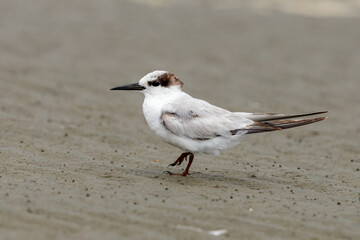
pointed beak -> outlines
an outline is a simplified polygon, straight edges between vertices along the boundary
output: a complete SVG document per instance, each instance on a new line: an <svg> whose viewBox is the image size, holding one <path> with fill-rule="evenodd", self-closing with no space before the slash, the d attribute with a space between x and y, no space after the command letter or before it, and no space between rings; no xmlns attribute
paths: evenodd
<svg viewBox="0 0 360 240"><path fill-rule="evenodd" d="M142 86L137 83L132 83L134 84L131 84L120 86L110 89L111 90L143 90L146 88Z"/></svg>

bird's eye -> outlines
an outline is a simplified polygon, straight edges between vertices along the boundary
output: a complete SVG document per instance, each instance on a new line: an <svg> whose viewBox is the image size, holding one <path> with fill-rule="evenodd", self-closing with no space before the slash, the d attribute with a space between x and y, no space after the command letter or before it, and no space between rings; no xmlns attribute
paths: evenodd
<svg viewBox="0 0 360 240"><path fill-rule="evenodd" d="M152 86L154 86L155 87L160 85L159 81L156 80L152 82Z"/></svg>

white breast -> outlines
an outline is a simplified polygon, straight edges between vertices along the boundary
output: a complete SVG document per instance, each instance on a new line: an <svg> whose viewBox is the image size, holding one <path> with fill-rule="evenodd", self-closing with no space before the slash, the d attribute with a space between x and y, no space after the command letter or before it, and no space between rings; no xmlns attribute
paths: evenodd
<svg viewBox="0 0 360 240"><path fill-rule="evenodd" d="M175 100L179 96L180 92L179 94L168 92L170 93L158 94L145 94L145 98L143 104L143 113L146 120L150 128L154 131L166 141L169 133L165 128L162 123L161 120L161 116L163 107L170 102Z"/></svg>
<svg viewBox="0 0 360 240"><path fill-rule="evenodd" d="M143 113L148 125L153 131L157 132L161 126L162 125L160 120L161 114L161 108L162 108L161 104L156 101L149 100L148 98L145 98L143 105Z"/></svg>
<svg viewBox="0 0 360 240"><path fill-rule="evenodd" d="M161 117L163 106L177 99L181 93L178 94L171 94L166 96L152 95L146 95L143 104L143 113L147 123L152 130L164 141L170 144L185 150L191 150L187 147L191 144L191 140L184 139L180 137L175 135L166 129L161 121Z"/></svg>

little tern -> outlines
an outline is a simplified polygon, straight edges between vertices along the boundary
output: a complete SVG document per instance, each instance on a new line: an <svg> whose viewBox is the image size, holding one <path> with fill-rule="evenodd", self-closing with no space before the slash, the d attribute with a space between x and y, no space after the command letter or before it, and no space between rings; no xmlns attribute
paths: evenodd
<svg viewBox="0 0 360 240"><path fill-rule="evenodd" d="M147 123L152 130L166 142L185 151L170 166L181 165L181 163L189 157L188 165L183 173L174 173L167 171L170 175L176 175L187 176L194 157L194 153L219 154L219 151L233 147L239 143L241 138L247 134L259 133L279 130L301 126L324 120L325 117L310 118L293 120L292 118L306 117L321 114L327 113L327 111L316 112L301 114L250 113L246 112L232 112L213 105L203 100L194 98L184 92L184 84L174 74L167 71L161 71L157 70L147 74L137 83L112 88L111 90L132 90L141 91L145 96L142 109Z"/></svg>

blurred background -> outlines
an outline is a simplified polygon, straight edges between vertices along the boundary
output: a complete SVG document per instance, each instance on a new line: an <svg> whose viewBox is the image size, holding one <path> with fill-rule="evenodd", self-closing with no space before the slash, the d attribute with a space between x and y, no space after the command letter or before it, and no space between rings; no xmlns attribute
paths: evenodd
<svg viewBox="0 0 360 240"><path fill-rule="evenodd" d="M263 1L163 1L159 0L113 1L107 0L100 3L96 1L18 1L1 1L1 52L0 61L3 81L10 81L13 89L15 81L31 85L34 80L56 91L62 88L79 87L77 95L81 95L84 85L92 85L96 88L105 89L118 84L137 81L145 74L156 69L164 69L174 72L185 82L187 91L201 98L208 96L216 97L221 105L232 100L232 95L239 95L237 109L283 111L282 101L293 102L296 106L294 111L301 111L305 110L302 104L295 104L304 99L304 104L316 104L315 109L339 107L338 97L352 102L357 97L359 52L358 47L359 34L358 27L360 2L355 0L343 1L324 0L312 1L283 1L279 0ZM313 85L319 86L315 92L309 90ZM265 100L260 99L256 94L267 95ZM354 107L349 104L341 104L341 108ZM332 81L341 82L341 86L332 85ZM19 88L8 91L22 91L26 86ZM320 104L318 99L322 99L326 104ZM268 92L269 87L275 89Z"/></svg>
<svg viewBox="0 0 360 240"><path fill-rule="evenodd" d="M358 182L360 162L359 156L360 76L360 0L316 0L288 1L284 0L220 1L136 0L132 1L98 0L1 0L0 5L0 195L0 236L43 238L58 236L78 236L115 238L121 235L131 238L152 236L166 240L170 233L191 238L208 237L190 229L186 235L183 229L174 227L179 224L205 228L227 228L229 238L243 237L253 239L269 236L286 239L302 236L309 239L342 238L354 239L359 236L358 223L359 209ZM329 110L329 119L312 127L294 130L281 134L250 136L248 142L218 157L200 155L192 168L196 175L185 180L159 175L180 152L157 139L145 123L141 110L142 94L110 92L111 87L136 82L147 73L157 69L171 71L183 81L186 93L232 111L296 113ZM222 201L216 205L211 199L231 195L239 202L229 205ZM157 188L162 180L177 191L169 193ZM266 209L248 216L248 208ZM289 185L299 196L284 192ZM203 216L195 210L202 207L208 211ZM297 203L292 212L287 208L295 199ZM317 201L308 202L309 191ZM298 176L295 186L289 176ZM250 178L254 174L264 177L257 180ZM283 168L271 171L275 163ZM246 195L255 196L252 203ZM249 167L249 161L257 168Z"/></svg>

